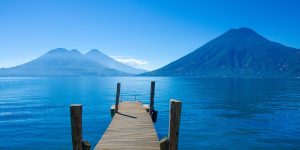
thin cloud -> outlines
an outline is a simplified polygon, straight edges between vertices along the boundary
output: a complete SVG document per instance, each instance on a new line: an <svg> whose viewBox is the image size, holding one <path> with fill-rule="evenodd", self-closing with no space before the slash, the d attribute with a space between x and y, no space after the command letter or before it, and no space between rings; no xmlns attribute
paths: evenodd
<svg viewBox="0 0 300 150"><path fill-rule="evenodd" d="M111 56L111 57L120 62L125 64L136 68L140 68L148 70L146 65L150 64L149 63L148 61L140 59L136 59L132 57L124 56Z"/></svg>

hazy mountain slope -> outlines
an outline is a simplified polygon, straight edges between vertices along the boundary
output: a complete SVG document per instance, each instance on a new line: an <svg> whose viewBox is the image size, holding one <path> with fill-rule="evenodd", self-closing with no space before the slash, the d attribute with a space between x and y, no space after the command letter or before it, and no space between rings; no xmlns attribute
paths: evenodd
<svg viewBox="0 0 300 150"><path fill-rule="evenodd" d="M95 49L93 49L84 55L86 56L86 57L100 64L109 68L115 69L120 71L123 72L131 74L138 74L146 72L145 70L137 69L124 64L119 62L112 58L106 55Z"/></svg>
<svg viewBox="0 0 300 150"><path fill-rule="evenodd" d="M240 28L238 29L232 29L189 54L159 69L143 74L144 75L167 76L190 76L213 77L270 77L274 78L279 77L300 77L300 50L284 46L280 44L270 41L259 35L254 31L248 28Z"/></svg>
<svg viewBox="0 0 300 150"><path fill-rule="evenodd" d="M68 51L68 50L62 48L58 48L50 51L47 53L36 59L19 66L14 67L0 70L0 76L74 76L91 75L108 76L112 76L127 75L129 74L112 69L106 67L86 58L79 51L75 50Z"/></svg>

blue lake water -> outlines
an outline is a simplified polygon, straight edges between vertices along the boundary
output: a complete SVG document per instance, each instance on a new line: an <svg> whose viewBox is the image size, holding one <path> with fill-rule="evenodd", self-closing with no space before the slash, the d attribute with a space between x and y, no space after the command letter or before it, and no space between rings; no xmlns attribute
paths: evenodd
<svg viewBox="0 0 300 150"><path fill-rule="evenodd" d="M265 149L300 149L300 80L284 79L280 80L270 79L221 79L150 77L74 77L28 78L0 78L0 149L71 149L71 142L69 105L73 103L83 103L83 135L94 147L111 120L109 107L115 103L116 83L121 81L121 97L124 101L137 99L149 103L150 81L156 80L155 108L158 112L158 121L155 125L159 138L167 137L168 127L169 99L174 98L183 102L180 130L179 147L184 150L191 149Z"/></svg>

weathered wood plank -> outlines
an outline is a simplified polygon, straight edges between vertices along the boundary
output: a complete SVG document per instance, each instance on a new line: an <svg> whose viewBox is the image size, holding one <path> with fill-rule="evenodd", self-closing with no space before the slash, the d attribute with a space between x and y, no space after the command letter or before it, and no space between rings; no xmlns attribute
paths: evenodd
<svg viewBox="0 0 300 150"><path fill-rule="evenodd" d="M143 149L148 150L159 150L160 147L156 131L154 127L151 119L149 113L147 113L145 109L140 102L129 102L127 101L119 103L119 112L115 114L109 126L99 142L98 143L95 148L97 150L139 150Z"/></svg>

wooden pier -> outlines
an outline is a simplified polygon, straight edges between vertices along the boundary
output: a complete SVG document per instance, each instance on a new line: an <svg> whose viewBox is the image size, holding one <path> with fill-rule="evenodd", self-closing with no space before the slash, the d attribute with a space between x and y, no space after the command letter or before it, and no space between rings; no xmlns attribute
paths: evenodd
<svg viewBox="0 0 300 150"><path fill-rule="evenodd" d="M154 81L151 82L150 99L150 106L142 103L138 101L126 101L120 102L120 92L121 84L117 83L116 102L111 108L111 112L112 120L102 137L94 148L96 150L178 150L178 144L179 130L181 107L181 101L171 100L170 104L169 135L160 141L158 137L153 123L155 123L157 116L157 112L154 108L154 99L155 83ZM82 105L71 105L70 109L71 117L72 140L73 146L73 150L90 150L91 146L87 141L83 141L82 130Z"/></svg>
<svg viewBox="0 0 300 150"><path fill-rule="evenodd" d="M117 114L116 112L112 120L112 121L106 131L97 145L96 144L95 150L104 150L109 149L114 150L118 150L122 149L127 150L143 150L141 149L150 150L158 150L160 149L159 145L159 141L149 113L147 113L145 108L143 108L142 103L138 102L126 102L128 101L119 103L119 109Z"/></svg>

